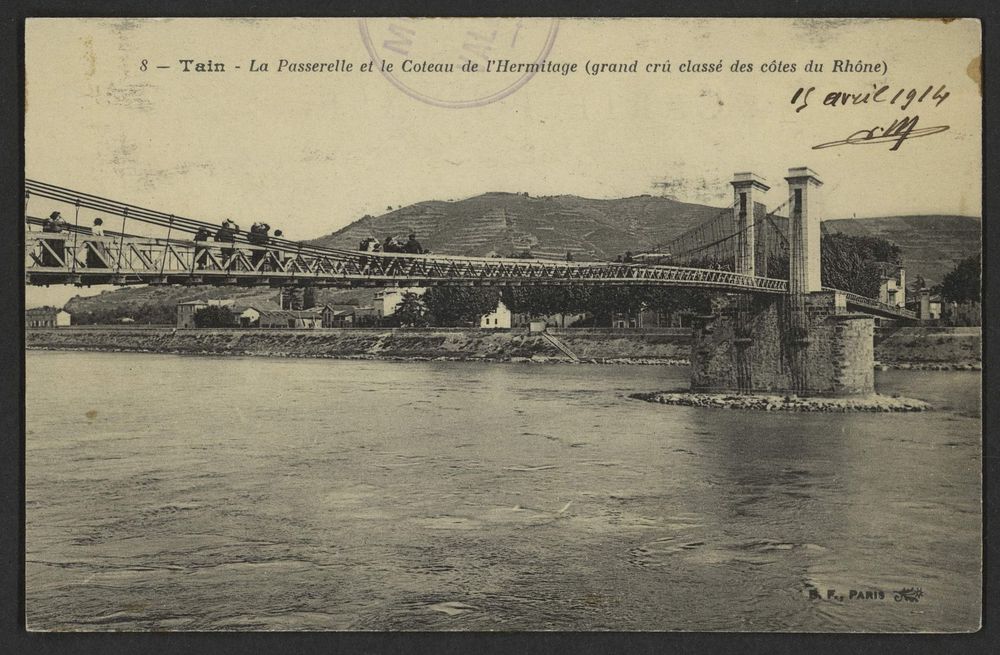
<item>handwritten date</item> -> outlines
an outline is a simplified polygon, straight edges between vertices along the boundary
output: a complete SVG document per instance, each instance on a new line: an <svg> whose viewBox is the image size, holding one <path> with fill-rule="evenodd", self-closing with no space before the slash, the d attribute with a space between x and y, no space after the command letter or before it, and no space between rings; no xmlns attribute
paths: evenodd
<svg viewBox="0 0 1000 655"><path fill-rule="evenodd" d="M872 90L852 92L840 90L828 92L822 98L821 107L847 107L861 105L884 104L896 106L902 111L906 111L913 104L928 103L937 108L950 97L951 93L944 84L937 86L929 85L925 88L901 88L893 90L888 84L872 84ZM811 96L817 91L816 87L800 88L796 90L791 99L791 104L796 106L796 114L810 106Z"/></svg>

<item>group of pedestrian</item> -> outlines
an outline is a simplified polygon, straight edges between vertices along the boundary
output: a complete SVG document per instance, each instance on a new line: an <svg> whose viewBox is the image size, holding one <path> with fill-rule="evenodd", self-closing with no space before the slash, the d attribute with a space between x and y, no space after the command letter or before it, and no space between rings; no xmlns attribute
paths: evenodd
<svg viewBox="0 0 1000 655"><path fill-rule="evenodd" d="M226 244L220 248L221 266L227 270L231 270L237 250L235 246L237 236L241 231L240 226L230 219L225 219L212 236L207 227L200 227L194 235L195 249L195 268L209 268L208 243L210 235L215 243ZM272 236L279 239L282 235L282 230L275 230L271 235L271 226L265 222L259 221L253 224L247 234L247 242L256 247L250 251L251 264L254 270L270 270L270 262L265 261L270 253L272 261L279 262L281 258L277 253L266 249Z"/></svg>
<svg viewBox="0 0 1000 655"><path fill-rule="evenodd" d="M46 246L42 248L41 257L41 265L47 267L58 267L67 266L66 247L66 240L63 236L45 237ZM105 268L109 265L102 257L107 251L106 246L101 239L85 243L86 255L85 259L87 268ZM54 211L42 222L42 232L48 234L59 235L70 230L68 222L64 219L59 211ZM104 237L103 218L96 217L90 230L91 236L98 237Z"/></svg>
<svg viewBox="0 0 1000 655"><path fill-rule="evenodd" d="M359 250L366 252L386 252L420 254L426 254L429 252L424 250L414 234L410 233L407 241L401 243L394 235L389 235L381 242L374 237L367 237L359 242Z"/></svg>
<svg viewBox="0 0 1000 655"><path fill-rule="evenodd" d="M426 254L430 252L422 247L415 234L410 233L406 242L400 242L394 235L389 235L381 242L376 238L371 236L361 240L358 247L360 251L371 253L383 252L388 253ZM371 259L362 255L359 259L361 270L366 273ZM397 261L391 261L386 268L386 272L392 274L399 265Z"/></svg>
<svg viewBox="0 0 1000 655"><path fill-rule="evenodd" d="M220 250L222 258L221 266L227 270L231 270L237 250L235 245L240 226L230 219L225 219L213 235L207 226L200 227L192 237L195 243L194 264L195 269L209 267L209 237L216 243L223 244ZM42 233L59 236L45 236L45 246L41 252L41 265L47 267L66 267L66 240L62 234L71 228L59 211L54 211L42 223ZM272 261L280 263L281 259L279 254L266 249L272 236L270 225L259 220L253 224L247 234L247 241L257 248L251 249L250 258L254 270L269 270L269 262L264 261L270 253ZM103 218L95 217L90 232L91 236L100 238L86 243L86 268L107 268L109 264L106 259L107 247L103 240L104 234ZM282 230L274 230L273 238L282 237Z"/></svg>
<svg viewBox="0 0 1000 655"><path fill-rule="evenodd" d="M251 245L260 247L251 251L251 264L254 270L260 270L261 263L265 258L268 251L262 247L267 245L270 239L269 234L271 228L267 223L257 221L251 227L248 236L248 240Z"/></svg>
<svg viewBox="0 0 1000 655"><path fill-rule="evenodd" d="M405 243L400 243L395 236L390 235L385 238L381 245L381 251L386 252L418 254L427 254L417 239L415 234L411 233ZM368 241L377 241L372 238L365 240Z"/></svg>

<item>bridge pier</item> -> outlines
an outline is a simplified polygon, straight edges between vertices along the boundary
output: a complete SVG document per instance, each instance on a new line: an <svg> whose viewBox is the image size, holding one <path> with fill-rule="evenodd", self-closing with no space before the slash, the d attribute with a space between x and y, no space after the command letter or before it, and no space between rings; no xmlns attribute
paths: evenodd
<svg viewBox="0 0 1000 655"><path fill-rule="evenodd" d="M712 300L712 313L695 320L691 358L691 389L698 392L767 393L792 394L803 396L841 396L870 394L874 392L874 354L873 349L874 319L866 315L847 312L843 296L832 291L801 295L801 305L790 296L734 294L719 295Z"/></svg>
<svg viewBox="0 0 1000 655"><path fill-rule="evenodd" d="M844 294L822 289L820 261L820 211L817 192L822 183L813 170L803 167L789 169L789 291L787 295L726 294L713 298L711 314L696 319L691 359L691 388L697 392L771 393L830 396L874 394L873 317L848 312ZM732 182L736 196L734 210L737 233L736 262L737 272L755 275L752 193L769 189L756 175L741 172Z"/></svg>

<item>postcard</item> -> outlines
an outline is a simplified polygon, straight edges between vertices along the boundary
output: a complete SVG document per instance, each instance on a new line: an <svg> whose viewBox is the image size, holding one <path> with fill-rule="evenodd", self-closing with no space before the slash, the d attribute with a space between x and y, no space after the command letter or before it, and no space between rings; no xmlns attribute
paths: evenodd
<svg viewBox="0 0 1000 655"><path fill-rule="evenodd" d="M982 617L982 26L974 19L538 18L28 18L25 24L25 624L30 631L487 631L974 632Z"/></svg>

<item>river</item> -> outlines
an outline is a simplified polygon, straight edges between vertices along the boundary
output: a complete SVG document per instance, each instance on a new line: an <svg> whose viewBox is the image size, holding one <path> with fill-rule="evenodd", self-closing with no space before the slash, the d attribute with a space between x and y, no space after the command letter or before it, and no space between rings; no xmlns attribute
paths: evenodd
<svg viewBox="0 0 1000 655"><path fill-rule="evenodd" d="M666 406L627 399L628 393L685 387L686 367L395 362L30 351L26 355L26 613L29 630L642 630L949 631L976 629L980 616L981 526L980 375L972 372L880 372L878 390L930 401L936 410L917 414L792 414ZM850 590L871 592L872 598L850 598ZM907 599L892 592L920 588Z"/></svg>

